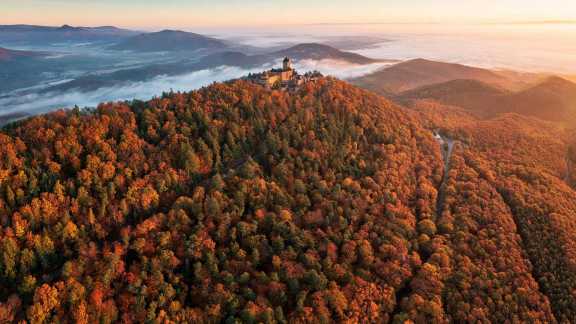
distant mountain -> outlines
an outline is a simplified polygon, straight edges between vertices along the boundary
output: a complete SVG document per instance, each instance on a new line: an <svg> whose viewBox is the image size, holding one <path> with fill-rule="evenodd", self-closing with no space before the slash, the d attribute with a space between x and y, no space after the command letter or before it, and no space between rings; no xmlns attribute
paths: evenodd
<svg viewBox="0 0 576 324"><path fill-rule="evenodd" d="M432 99L441 103L454 106L459 106L479 115L491 115L494 104L497 100L509 94L509 92L478 80L461 79L430 85L428 85L401 93L397 98L402 102L421 99Z"/></svg>
<svg viewBox="0 0 576 324"><path fill-rule="evenodd" d="M41 32L54 31L69 25L65 25L61 27L47 26L27 25L21 24L17 24L19 25L0 25L0 32L2 33L15 32Z"/></svg>
<svg viewBox="0 0 576 324"><path fill-rule="evenodd" d="M567 121L571 123L576 123L576 84L560 77L550 77L543 82L523 91L513 94L507 97L503 104L505 110L531 116L533 116L548 120L557 121Z"/></svg>
<svg viewBox="0 0 576 324"><path fill-rule="evenodd" d="M192 62L188 60L171 63L156 64L130 69L121 70L106 74L90 75L80 77L74 80L46 88L42 92L61 92L73 89L84 91L92 91L99 88L110 87L121 83L143 81L162 75L179 75L201 70L216 68L222 66L228 66L246 69L258 68L273 64L285 56L289 56L296 61L309 59L314 60L330 59L342 61L354 64L364 64L378 62L363 56L341 51L325 45L309 44L302 44L283 50L261 55L247 55L241 52L233 51L223 51L210 54Z"/></svg>
<svg viewBox="0 0 576 324"><path fill-rule="evenodd" d="M222 49L227 47L227 44L223 41L213 38L194 33L171 30L164 30L164 31L142 34L131 37L115 45L110 47L110 49L117 50L125 50L141 52L183 51L194 51L200 49Z"/></svg>
<svg viewBox="0 0 576 324"><path fill-rule="evenodd" d="M221 65L236 66L244 68L256 67L274 62L285 57L289 57L296 62L303 60L334 60L341 61L352 64L357 64L361 65L374 63L380 61L350 52L341 51L330 46L313 43L296 45L282 50L269 53L257 55L247 55L243 53L235 51L227 51L206 56L201 61L202 64L209 65Z"/></svg>
<svg viewBox="0 0 576 324"><path fill-rule="evenodd" d="M89 32L105 34L115 34L132 35L138 32L130 30L123 29L113 26L85 27L76 27L66 24L58 27L52 26L22 25L0 25L0 33L21 32L51 32L55 33L62 32L76 32L89 33Z"/></svg>
<svg viewBox="0 0 576 324"><path fill-rule="evenodd" d="M353 80L354 84L381 94L396 94L427 85L435 84L460 79L469 79L481 81L489 84L505 88L512 86L515 82L509 78L498 74L490 70L457 64L431 61L423 59L416 59L397 64L369 75Z"/></svg>
<svg viewBox="0 0 576 324"><path fill-rule="evenodd" d="M513 113L540 118L544 120L566 122L570 124L576 124L576 84L560 77L549 77L548 79L524 90L516 92L510 92L476 80L456 80L422 87L402 93L397 98L401 102L418 99L431 99L441 103L461 107L479 116L490 117L504 113Z"/></svg>
<svg viewBox="0 0 576 324"><path fill-rule="evenodd" d="M378 62L378 60L373 59L354 53L342 51L330 46L316 43L304 43L285 49L270 54L276 57L288 56L295 60L308 59L317 60L328 59L344 61L350 63L363 65Z"/></svg>
<svg viewBox="0 0 576 324"><path fill-rule="evenodd" d="M40 52L26 51L12 50L0 47L0 62L4 62L11 61L18 59L31 58L40 57L46 55L45 53Z"/></svg>
<svg viewBox="0 0 576 324"><path fill-rule="evenodd" d="M490 70L500 76L501 76L510 81L510 83L506 85L508 89L515 92L524 90L538 83L542 82L553 75L548 73L540 73L519 71L509 70L502 70Z"/></svg>
<svg viewBox="0 0 576 324"><path fill-rule="evenodd" d="M104 41L108 42L112 41L116 42L124 38L138 34L138 32L119 28L111 26L91 27L75 27L68 25L64 25L59 27L47 26L25 25L0 25L0 41L6 43L23 43L32 42L36 45L59 42L97 42Z"/></svg>

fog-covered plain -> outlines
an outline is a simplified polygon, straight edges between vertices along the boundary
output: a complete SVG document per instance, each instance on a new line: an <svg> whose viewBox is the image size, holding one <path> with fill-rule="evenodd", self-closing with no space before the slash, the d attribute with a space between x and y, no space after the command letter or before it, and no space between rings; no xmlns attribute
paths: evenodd
<svg viewBox="0 0 576 324"><path fill-rule="evenodd" d="M565 38L541 36L526 37L510 35L476 35L472 36L464 35L413 35L395 38L374 48L362 49L355 52L363 55L380 58L409 59L424 57L428 59L495 69L507 69L531 72L576 74L576 31L572 36L565 35Z"/></svg>
<svg viewBox="0 0 576 324"><path fill-rule="evenodd" d="M406 59L422 58L489 68L518 70L528 72L539 72L576 74L576 23L549 23L487 24L443 24L439 23L421 24L335 24L313 25L302 27L280 27L263 32L250 29L232 31L218 30L205 30L217 35L222 35L248 43L264 46L268 44L284 44L294 43L299 40L310 41L328 40L336 34L342 39L359 39L366 42L363 46L349 46L348 50L374 58L408 60Z"/></svg>

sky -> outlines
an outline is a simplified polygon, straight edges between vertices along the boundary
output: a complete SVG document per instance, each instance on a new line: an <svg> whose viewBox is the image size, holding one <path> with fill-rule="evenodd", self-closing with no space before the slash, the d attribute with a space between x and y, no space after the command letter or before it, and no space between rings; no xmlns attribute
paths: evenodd
<svg viewBox="0 0 576 324"><path fill-rule="evenodd" d="M571 21L576 23L576 0L361 0L164 0L0 0L0 24L26 24L59 25L66 24L87 26L108 25L143 28L213 26L254 26L324 24L384 23L514 23L552 21Z"/></svg>

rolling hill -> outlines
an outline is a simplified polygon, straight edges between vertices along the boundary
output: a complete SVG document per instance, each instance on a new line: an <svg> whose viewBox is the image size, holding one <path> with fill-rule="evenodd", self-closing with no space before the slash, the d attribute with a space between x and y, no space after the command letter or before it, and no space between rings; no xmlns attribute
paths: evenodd
<svg viewBox="0 0 576 324"><path fill-rule="evenodd" d="M127 39L117 44L110 47L110 49L117 50L125 50L137 52L188 51L195 51L201 49L223 49L227 47L225 42L217 39L193 33L173 30L165 30L158 32L141 34Z"/></svg>
<svg viewBox="0 0 576 324"><path fill-rule="evenodd" d="M545 80L524 90L516 92L505 91L482 82L474 80L456 80L443 83L425 86L402 93L397 98L404 102L417 99L431 99L443 104L458 106L464 108L478 116L491 117L504 113L517 113L522 115L536 117L544 120L560 122L570 125L576 125L576 84L559 77L550 77Z"/></svg>
<svg viewBox="0 0 576 324"><path fill-rule="evenodd" d="M513 94L506 98L503 104L504 109L508 111L536 117L547 120L566 122L576 125L576 84L560 77L550 77L545 81L525 90Z"/></svg>
<svg viewBox="0 0 576 324"><path fill-rule="evenodd" d="M447 103L462 101L474 101L483 97L503 96L509 92L499 88L495 87L491 85L477 80L463 79L458 79L442 83L424 86L416 89L407 91L401 94L401 97L408 98L434 98ZM466 98L470 96L470 100Z"/></svg>
<svg viewBox="0 0 576 324"><path fill-rule="evenodd" d="M461 107L479 116L489 117L499 112L498 106L502 101L510 92L483 82L475 80L463 79L459 79L442 83L424 86L404 92L395 97L400 102L407 103L412 100L431 99L443 104Z"/></svg>
<svg viewBox="0 0 576 324"><path fill-rule="evenodd" d="M508 88L516 85L516 81L504 76L489 70L457 64L431 61L423 59L415 59L408 61L399 63L371 74L364 76L352 81L355 84L361 87L378 93L387 95L396 94L424 86L461 79L468 79L480 81L497 87Z"/></svg>

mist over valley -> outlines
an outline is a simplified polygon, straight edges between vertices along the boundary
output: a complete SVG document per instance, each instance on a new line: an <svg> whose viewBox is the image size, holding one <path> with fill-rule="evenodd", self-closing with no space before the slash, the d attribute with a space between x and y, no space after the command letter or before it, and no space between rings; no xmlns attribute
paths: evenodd
<svg viewBox="0 0 576 324"><path fill-rule="evenodd" d="M184 91L277 66L284 56L290 56L295 62L296 68L305 72L314 70L343 79L353 79L374 73L395 63L417 58L426 58L444 62L459 63L487 68L571 74L576 72L568 67L536 62L560 62L574 59L571 55L576 51L561 51L551 48L544 51L522 52L523 60L515 60L503 40L495 39L492 34L473 31L464 34L449 34L444 31L431 31L424 33L423 29L407 30L395 28L354 26L346 29L336 26L313 26L304 32L297 27L293 30L273 30L267 33L244 30L203 30L199 33L171 30L147 32L111 27L75 27L67 25L52 27L13 25L0 27L0 116L34 114L62 108L93 106L102 101L147 99L166 91ZM541 38L531 39L522 33L527 45ZM485 55L478 57L479 47L486 47ZM556 60L549 59L553 52ZM471 48L466 40L474 44Z"/></svg>

